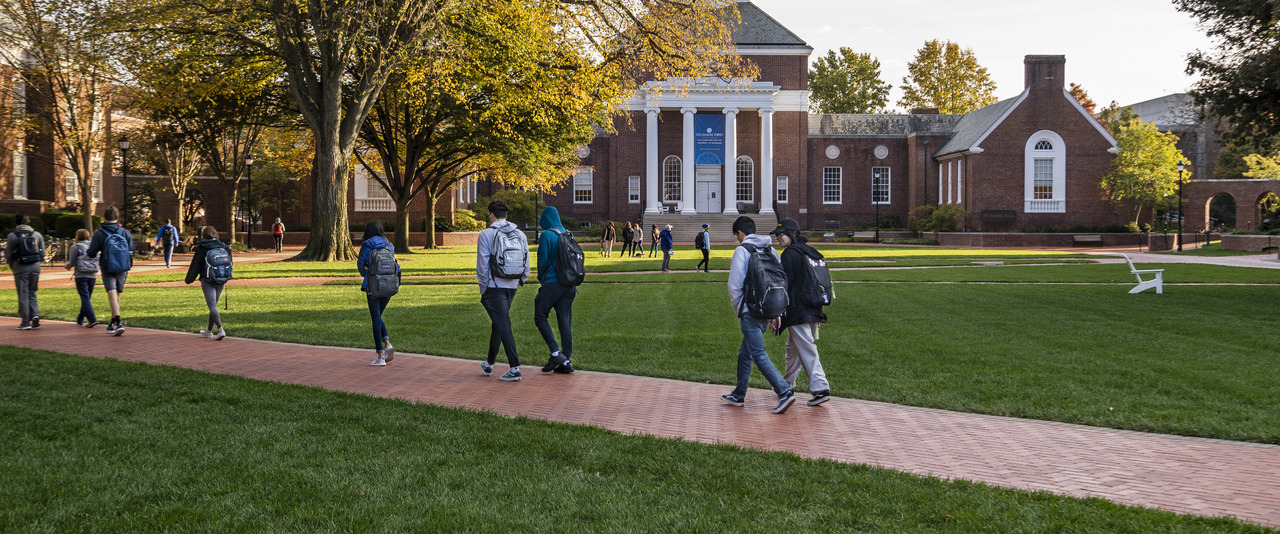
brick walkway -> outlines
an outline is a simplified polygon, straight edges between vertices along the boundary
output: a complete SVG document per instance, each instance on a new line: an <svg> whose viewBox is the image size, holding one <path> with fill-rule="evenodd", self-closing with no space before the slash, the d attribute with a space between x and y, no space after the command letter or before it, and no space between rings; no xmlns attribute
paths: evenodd
<svg viewBox="0 0 1280 534"><path fill-rule="evenodd" d="M46 320L38 331L16 332L17 319L0 316L0 344L163 365L362 394L601 427L623 433L640 433L707 443L725 443L852 463L863 463L924 475L1082 497L1098 497L1121 503L1207 516L1233 516L1245 521L1280 527L1280 447L1215 440L1186 438L919 408L839 398L815 408L798 401L786 415L771 415L775 397L768 390L751 390L745 409L720 405L718 397L730 388L723 386L581 371L572 375L543 375L531 364L521 383L504 383L481 376L476 361L401 354L385 369L367 366L373 351L309 346L230 338L216 342L188 334L133 328L120 338L109 338L101 328L89 331L69 323Z"/></svg>

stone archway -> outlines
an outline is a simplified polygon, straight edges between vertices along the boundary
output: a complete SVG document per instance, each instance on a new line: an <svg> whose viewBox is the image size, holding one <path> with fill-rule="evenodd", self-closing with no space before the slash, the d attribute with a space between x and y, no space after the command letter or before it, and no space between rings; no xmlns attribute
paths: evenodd
<svg viewBox="0 0 1280 534"><path fill-rule="evenodd" d="M1238 180L1192 180L1187 182L1183 188L1183 194L1185 202L1185 221L1184 232L1203 232L1208 224L1210 203L1215 195L1225 193L1236 199L1236 229L1253 229L1258 227L1261 222L1261 209L1259 203L1270 193L1280 195L1280 180L1248 179Z"/></svg>

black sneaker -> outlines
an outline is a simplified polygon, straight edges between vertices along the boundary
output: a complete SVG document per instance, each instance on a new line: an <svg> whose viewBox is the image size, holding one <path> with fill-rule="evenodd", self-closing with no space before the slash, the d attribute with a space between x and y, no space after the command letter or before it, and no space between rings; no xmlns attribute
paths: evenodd
<svg viewBox="0 0 1280 534"><path fill-rule="evenodd" d="M115 328L113 332L112 332L114 336L119 337L124 333L125 329L122 319L119 316L114 319L115 324Z"/></svg>
<svg viewBox="0 0 1280 534"><path fill-rule="evenodd" d="M822 390L820 391L814 392L812 397L807 402L807 406L817 406L831 399L830 395L829 390Z"/></svg>
<svg viewBox="0 0 1280 534"><path fill-rule="evenodd" d="M89 321L85 326L87 328L93 328L100 324L98 321L94 320L93 321Z"/></svg>
<svg viewBox="0 0 1280 534"><path fill-rule="evenodd" d="M784 414L790 406L794 403L795 399L793 390L789 390L779 397L779 402L773 410L772 413L777 414Z"/></svg>
<svg viewBox="0 0 1280 534"><path fill-rule="evenodd" d="M741 395L735 395L731 393L730 394L722 395L721 398L723 404L741 407L745 405L745 397Z"/></svg>
<svg viewBox="0 0 1280 534"><path fill-rule="evenodd" d="M116 320L112 319L107 325L106 329L106 333L114 335L116 328Z"/></svg>
<svg viewBox="0 0 1280 534"><path fill-rule="evenodd" d="M567 362L568 362L568 358L557 352L552 354L547 363L541 370L544 374L556 370Z"/></svg>
<svg viewBox="0 0 1280 534"><path fill-rule="evenodd" d="M554 373L563 374L571 374L575 371L572 365L571 366L571 361L566 359L563 364L560 365L554 369Z"/></svg>
<svg viewBox="0 0 1280 534"><path fill-rule="evenodd" d="M32 317L30 325L32 329L34 329L39 328L40 324L40 316L37 315Z"/></svg>

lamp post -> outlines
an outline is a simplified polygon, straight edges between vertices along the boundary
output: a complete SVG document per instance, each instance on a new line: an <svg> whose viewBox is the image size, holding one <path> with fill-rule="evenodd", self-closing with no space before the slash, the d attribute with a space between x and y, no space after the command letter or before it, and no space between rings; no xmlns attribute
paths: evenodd
<svg viewBox="0 0 1280 534"><path fill-rule="evenodd" d="M1177 251L1181 252L1183 251L1183 238L1182 234L1184 222L1183 219L1183 173L1186 167L1186 163L1180 160L1177 164L1177 169L1179 173L1178 187L1179 203L1179 208L1178 212L1179 216L1179 225L1177 237L1178 239Z"/></svg>
<svg viewBox="0 0 1280 534"><path fill-rule="evenodd" d="M246 168L246 172L248 180L248 192L247 197L248 206L247 215L248 219L247 244L248 248L252 249L252 236L254 224L252 190L252 166L255 160L251 157L245 158Z"/></svg>
<svg viewBox="0 0 1280 534"><path fill-rule="evenodd" d="M121 136L118 142L118 147L122 153L122 166L123 170L122 189L122 201L123 213L121 214L120 221L123 225L127 220L129 199L128 198L128 186L127 182L128 174L128 153L131 147L129 139L125 136Z"/></svg>

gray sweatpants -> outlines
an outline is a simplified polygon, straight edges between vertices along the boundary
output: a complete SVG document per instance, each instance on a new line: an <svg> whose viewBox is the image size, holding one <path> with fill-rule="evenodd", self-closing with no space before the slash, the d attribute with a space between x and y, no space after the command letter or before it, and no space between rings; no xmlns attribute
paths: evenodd
<svg viewBox="0 0 1280 534"><path fill-rule="evenodd" d="M830 389L822 366L820 362L816 344L818 337L820 323L805 323L788 327L788 339L786 345L784 378L789 385L794 388L799 373L802 367L809 378L809 391L816 392Z"/></svg>
<svg viewBox="0 0 1280 534"><path fill-rule="evenodd" d="M217 304L223 289L224 285L209 283L201 279L201 286L209 312L208 331L215 333L222 328L220 315L217 309Z"/></svg>
<svg viewBox="0 0 1280 534"><path fill-rule="evenodd" d="M35 270L14 272L15 286L18 293L19 313L22 325L29 324L32 318L39 315L39 310L37 298L37 294L40 270Z"/></svg>

